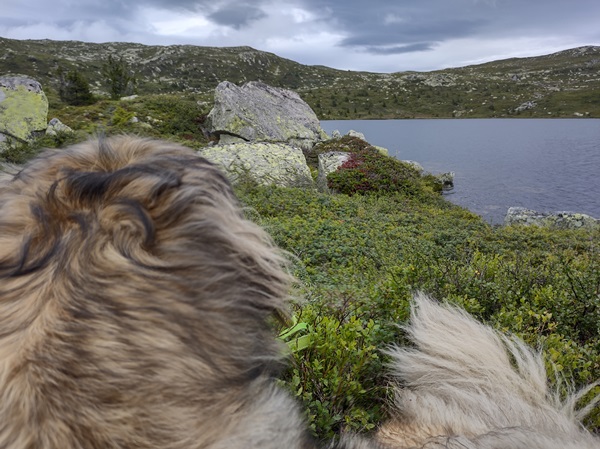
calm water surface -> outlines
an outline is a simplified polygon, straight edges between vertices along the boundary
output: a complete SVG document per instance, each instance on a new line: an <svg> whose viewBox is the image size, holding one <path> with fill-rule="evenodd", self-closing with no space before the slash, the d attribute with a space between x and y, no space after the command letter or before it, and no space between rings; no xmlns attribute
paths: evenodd
<svg viewBox="0 0 600 449"><path fill-rule="evenodd" d="M493 224L501 224L509 206L520 206L544 212L569 211L586 213L600 219L600 120L594 119L447 119L443 120L372 120L321 121L322 128L330 134L335 128L344 134L351 129L362 132L370 143L388 148L390 155L400 159L417 161L428 171L434 173L455 171L455 189L446 196L450 201L467 208L480 215Z"/></svg>

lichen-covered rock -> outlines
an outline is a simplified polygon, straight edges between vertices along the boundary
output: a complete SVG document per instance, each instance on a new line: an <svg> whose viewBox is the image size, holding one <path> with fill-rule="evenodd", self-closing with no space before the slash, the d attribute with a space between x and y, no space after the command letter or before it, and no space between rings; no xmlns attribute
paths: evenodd
<svg viewBox="0 0 600 449"><path fill-rule="evenodd" d="M576 229L585 228L590 229L600 226L600 221L588 215L579 213L567 212L544 213L521 207L510 207L507 212L504 223L506 225L520 224L521 225L534 225L542 227L548 227L562 229Z"/></svg>
<svg viewBox="0 0 600 449"><path fill-rule="evenodd" d="M313 185L311 174L301 149L289 145L278 143L248 143L241 143L211 146L199 150L199 154L222 168L233 183L245 178L249 178L263 185L274 185L284 187L305 187Z"/></svg>
<svg viewBox="0 0 600 449"><path fill-rule="evenodd" d="M73 133L74 131L68 126L64 124L57 118L52 118L48 123L46 131L46 135L56 136L59 133Z"/></svg>
<svg viewBox="0 0 600 449"><path fill-rule="evenodd" d="M316 142L327 139L326 133L321 129L319 120L313 110L293 91L272 87L260 82L250 82L240 87L232 83L226 81L219 84L215 90L214 107L208 115L206 123L210 132L220 137L220 143L237 143L241 141L285 143L307 150L311 149Z"/></svg>
<svg viewBox="0 0 600 449"><path fill-rule="evenodd" d="M422 165L419 163L415 161L411 160L403 160L401 161L411 166L417 170L420 174L423 174L424 173L424 169Z"/></svg>
<svg viewBox="0 0 600 449"><path fill-rule="evenodd" d="M448 172L436 174L434 176L442 186L443 191L444 190L450 190L454 188L454 184L455 172L451 171L452 172Z"/></svg>
<svg viewBox="0 0 600 449"><path fill-rule="evenodd" d="M354 137L359 138L365 141L366 141L365 135L362 133L354 130L350 130L346 135L352 137Z"/></svg>
<svg viewBox="0 0 600 449"><path fill-rule="evenodd" d="M372 146L380 152L380 153L384 155L389 156L389 150L386 148L380 146L374 145Z"/></svg>
<svg viewBox="0 0 600 449"><path fill-rule="evenodd" d="M317 187L321 190L327 190L327 175L332 172L336 171L342 164L349 160L351 154L348 152L326 152L318 155L318 170Z"/></svg>
<svg viewBox="0 0 600 449"><path fill-rule="evenodd" d="M48 101L43 91L40 83L30 78L19 76L0 77L0 152L6 149L14 142L28 142L32 140L37 132L42 132L47 128Z"/></svg>

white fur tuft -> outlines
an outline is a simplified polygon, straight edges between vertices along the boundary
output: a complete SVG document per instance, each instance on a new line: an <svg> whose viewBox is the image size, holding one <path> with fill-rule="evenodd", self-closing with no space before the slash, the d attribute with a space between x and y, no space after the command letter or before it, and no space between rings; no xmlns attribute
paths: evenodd
<svg viewBox="0 0 600 449"><path fill-rule="evenodd" d="M388 351L392 357L392 372L399 384L396 396L397 418L382 428L379 435L381 441L393 447L408 447L413 446L463 448L600 448L600 441L583 429L578 420L582 417L574 411L579 394L562 403L557 394L549 390L542 356L517 338L504 336L491 328L476 321L464 311L453 306L440 304L421 294L415 297L410 323L406 328L408 336L414 344L414 348L395 348Z"/></svg>

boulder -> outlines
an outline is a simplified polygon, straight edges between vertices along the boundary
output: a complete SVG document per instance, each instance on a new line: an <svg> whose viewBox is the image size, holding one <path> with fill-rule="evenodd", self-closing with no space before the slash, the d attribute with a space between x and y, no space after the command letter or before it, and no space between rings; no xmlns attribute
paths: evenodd
<svg viewBox="0 0 600 449"><path fill-rule="evenodd" d="M439 182L442 186L443 191L444 190L451 190L454 188L454 184L455 172L451 171L452 172L448 172L436 174L434 176Z"/></svg>
<svg viewBox="0 0 600 449"><path fill-rule="evenodd" d="M567 212L544 213L521 207L509 207L503 224L508 225L518 224L523 225L534 225L542 227L548 227L560 229L578 229L583 228L590 229L600 227L600 221L588 215L579 213Z"/></svg>
<svg viewBox="0 0 600 449"><path fill-rule="evenodd" d="M411 160L402 160L402 162L409 165L419 172L419 174L423 174L424 173L424 169L422 165L419 163L415 161Z"/></svg>
<svg viewBox="0 0 600 449"><path fill-rule="evenodd" d="M46 135L56 136L59 133L73 133L74 131L68 126L64 124L57 118L52 118L48 123L46 130Z"/></svg>
<svg viewBox="0 0 600 449"><path fill-rule="evenodd" d="M521 105L516 108L515 107L515 112L519 113L524 111L527 110L535 108L537 106L536 102L532 101L528 101L521 104Z"/></svg>
<svg viewBox="0 0 600 449"><path fill-rule="evenodd" d="M284 187L306 187L313 186L313 182L309 168L301 149L283 143L248 142L211 146L199 150L199 154L222 168L233 183L248 178L263 185L274 185Z"/></svg>
<svg viewBox="0 0 600 449"><path fill-rule="evenodd" d="M240 87L232 83L226 81L219 84L215 91L214 106L208 115L206 123L209 132L218 136L220 144L237 143L244 141L257 142L286 143L309 151L319 141L327 139L326 133L321 129L319 120L313 110L293 91L272 87L260 82L250 82Z"/></svg>
<svg viewBox="0 0 600 449"><path fill-rule="evenodd" d="M346 135L351 137L355 137L363 140L366 141L365 135L362 133L354 130L350 130Z"/></svg>
<svg viewBox="0 0 600 449"><path fill-rule="evenodd" d="M37 134L42 132L47 128L48 101L39 82L23 76L13 76L11 77L0 77L0 152L10 147L13 142L30 142Z"/></svg>
<svg viewBox="0 0 600 449"><path fill-rule="evenodd" d="M389 150L386 148L380 146L374 145L372 146L380 152L380 153L384 155L389 156Z"/></svg>
<svg viewBox="0 0 600 449"><path fill-rule="evenodd" d="M342 164L349 160L351 154L347 152L326 152L318 155L318 170L317 187L321 190L327 190L327 175L332 172L336 171Z"/></svg>

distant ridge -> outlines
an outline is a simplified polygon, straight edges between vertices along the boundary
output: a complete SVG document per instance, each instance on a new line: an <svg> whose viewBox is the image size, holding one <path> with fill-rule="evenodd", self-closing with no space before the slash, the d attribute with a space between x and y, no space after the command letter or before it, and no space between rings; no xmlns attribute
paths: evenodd
<svg viewBox="0 0 600 449"><path fill-rule="evenodd" d="M600 117L600 47L586 46L537 57L513 58L464 67L426 72L402 72L387 74L338 70L322 66L309 66L249 47L204 47L189 45L155 46L116 42L98 44L73 41L33 40L16 40L0 38L0 75L23 74L35 78L47 88L56 88L56 73L59 67L65 70L77 70L85 76L96 93L101 94L107 92L100 70L109 55L123 56L137 74L139 94L173 93L210 94L220 81L226 80L239 84L253 80L298 91L321 118L396 118L419 117Z"/></svg>

